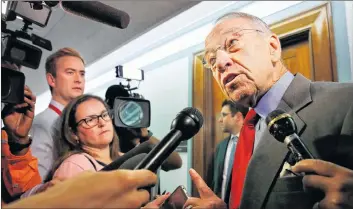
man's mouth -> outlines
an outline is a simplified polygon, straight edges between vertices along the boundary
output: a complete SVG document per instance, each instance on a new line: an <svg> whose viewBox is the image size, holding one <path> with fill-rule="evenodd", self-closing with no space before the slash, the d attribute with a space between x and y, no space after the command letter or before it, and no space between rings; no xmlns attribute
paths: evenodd
<svg viewBox="0 0 353 209"><path fill-rule="evenodd" d="M237 76L237 74L235 74L231 73L233 74L228 74L223 80L223 84L225 87L234 80Z"/></svg>
<svg viewBox="0 0 353 209"><path fill-rule="evenodd" d="M78 87L76 87L72 89L77 90L83 91L82 90L82 89Z"/></svg>

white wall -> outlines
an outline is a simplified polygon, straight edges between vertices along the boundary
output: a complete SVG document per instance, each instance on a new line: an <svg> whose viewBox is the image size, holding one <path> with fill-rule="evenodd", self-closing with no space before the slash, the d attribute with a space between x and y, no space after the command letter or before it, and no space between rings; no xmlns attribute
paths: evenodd
<svg viewBox="0 0 353 209"><path fill-rule="evenodd" d="M151 106L151 126L149 128L158 139L162 139L170 130L170 126L172 121L179 112L190 104L189 97L189 81L190 77L189 68L189 59L185 57L161 66L152 70L147 71L145 74L145 80L141 84L138 92L143 95L146 99L150 100ZM188 163L187 153L181 152L180 154L183 161L182 169L180 169L167 172L161 171L160 174L161 193L165 190L173 192L176 187L180 185L187 187Z"/></svg>
<svg viewBox="0 0 353 209"><path fill-rule="evenodd" d="M348 41L350 53L351 69L351 79L353 82L353 1L345 1L346 11L347 32L348 34Z"/></svg>

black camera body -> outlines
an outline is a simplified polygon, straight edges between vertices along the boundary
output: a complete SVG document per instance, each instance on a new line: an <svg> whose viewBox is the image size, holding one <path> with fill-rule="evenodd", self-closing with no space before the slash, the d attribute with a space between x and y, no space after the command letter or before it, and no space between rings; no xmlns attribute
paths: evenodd
<svg viewBox="0 0 353 209"><path fill-rule="evenodd" d="M55 6L60 2L56 1L45 1L45 3L41 1L6 1L6 10L5 14L2 14L1 24L2 40L1 58L6 62L2 62L2 90L3 88L1 97L2 103L18 104L23 102L24 74L20 72L13 72L15 69L6 66L4 63L11 65L24 66L33 69L38 69L42 55L41 47L52 52L52 46L51 42L37 35L28 33L28 30L34 29L30 27L32 23L44 28L47 24L51 15L51 7ZM7 23L16 20L16 18L22 18L24 25L20 30L16 30L14 31L7 28Z"/></svg>
<svg viewBox="0 0 353 209"><path fill-rule="evenodd" d="M129 71L124 70L123 66L120 65L116 67L116 77L121 78L127 81L128 85L124 85L120 82L115 91L113 90L114 97L113 112L114 124L116 127L133 128L146 128L150 126L150 118L151 114L150 101L143 98L143 96L137 93L131 92L136 89L137 91L138 87L131 87L130 84L131 80L136 80L140 82L144 79L144 70L138 70L133 73ZM120 92L117 91L120 89Z"/></svg>

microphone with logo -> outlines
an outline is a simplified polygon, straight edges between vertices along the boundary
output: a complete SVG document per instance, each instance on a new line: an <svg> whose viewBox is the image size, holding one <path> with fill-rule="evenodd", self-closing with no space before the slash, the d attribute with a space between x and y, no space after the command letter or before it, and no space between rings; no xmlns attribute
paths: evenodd
<svg viewBox="0 0 353 209"><path fill-rule="evenodd" d="M89 19L114 27L120 28L121 29L125 29L128 25L130 21L130 16L125 12L114 8L98 1L61 1L61 6L64 11Z"/></svg>
<svg viewBox="0 0 353 209"><path fill-rule="evenodd" d="M292 154L296 162L298 162L304 159L314 159L314 157L305 145L297 134L297 128L295 122L291 116L291 115L280 109L276 109L269 114L266 118L266 122L270 133L276 139L280 142L285 143Z"/></svg>
<svg viewBox="0 0 353 209"><path fill-rule="evenodd" d="M155 173L162 164L177 147L181 141L187 140L193 137L199 131L203 124L203 117L200 111L195 108L187 107L177 114L176 118L172 121L171 128L170 132L150 151L147 155L135 168L135 170L142 169L147 169Z"/></svg>

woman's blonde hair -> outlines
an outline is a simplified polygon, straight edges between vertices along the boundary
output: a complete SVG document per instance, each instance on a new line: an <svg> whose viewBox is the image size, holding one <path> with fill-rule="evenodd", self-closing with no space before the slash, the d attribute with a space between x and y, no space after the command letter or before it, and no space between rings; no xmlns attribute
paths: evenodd
<svg viewBox="0 0 353 209"><path fill-rule="evenodd" d="M101 102L105 106L106 110L110 110L108 106L100 97L89 94L85 94L76 98L67 105L64 109L61 116L56 124L59 129L56 129L54 136L56 152L59 157L57 161L55 162L53 167L45 180L49 182L52 178L55 172L64 160L74 154L82 153L86 153L82 148L80 143L77 143L77 139L74 138L74 134L76 134L77 130L76 119L75 117L78 106L84 102L90 100L96 100ZM114 130L113 139L109 146L110 146L110 157L114 160L119 157L119 153L120 149L119 144L119 140L117 135Z"/></svg>

